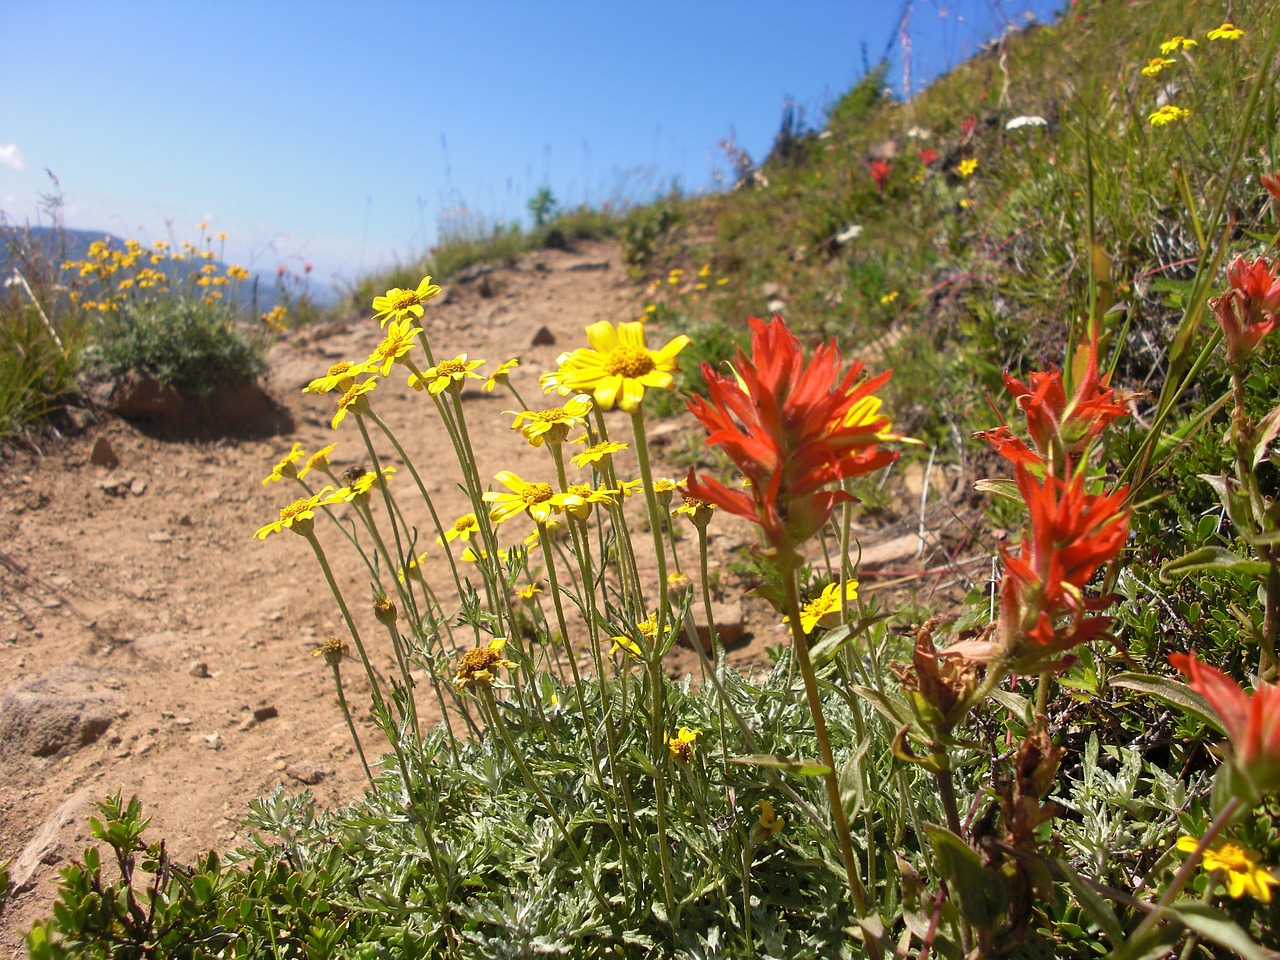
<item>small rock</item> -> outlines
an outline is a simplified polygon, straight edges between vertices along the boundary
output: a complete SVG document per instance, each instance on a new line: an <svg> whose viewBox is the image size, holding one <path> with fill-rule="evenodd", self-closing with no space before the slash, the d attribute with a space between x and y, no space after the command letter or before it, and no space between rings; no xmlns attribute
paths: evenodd
<svg viewBox="0 0 1280 960"><path fill-rule="evenodd" d="M174 724L183 727L188 727L192 724L192 720L187 717L179 717L174 719Z"/></svg>
<svg viewBox="0 0 1280 960"><path fill-rule="evenodd" d="M675 420L664 420L646 427L646 444L651 447L667 447L677 435L688 431L688 424Z"/></svg>
<svg viewBox="0 0 1280 960"><path fill-rule="evenodd" d="M246 716L237 724L237 729L242 732L248 731L257 725L257 721L251 716Z"/></svg>
<svg viewBox="0 0 1280 960"><path fill-rule="evenodd" d="M108 440L104 437L99 437L95 442L90 455L90 462L96 465L112 469L119 465L119 459Z"/></svg>
<svg viewBox="0 0 1280 960"><path fill-rule="evenodd" d="M129 486L129 491L133 496L138 497L142 496L146 491L148 485L146 481L139 479L134 479Z"/></svg>
<svg viewBox="0 0 1280 960"><path fill-rule="evenodd" d="M11 893L21 892L30 885L39 866L57 863L62 857L60 850L60 835L64 828L79 818L81 814L91 807L97 795L91 789L74 794L65 800L35 832L22 851L14 861L10 870Z"/></svg>
<svg viewBox="0 0 1280 960"><path fill-rule="evenodd" d="M141 756L147 753L154 748L155 742L152 737L144 735L138 738L133 747L133 752L135 756Z"/></svg>
<svg viewBox="0 0 1280 960"><path fill-rule="evenodd" d="M533 346L546 346L553 345L557 342L555 336L548 327L542 326L536 332L531 342Z"/></svg>
<svg viewBox="0 0 1280 960"><path fill-rule="evenodd" d="M904 561L916 557L921 551L924 545L917 533L911 533L886 541L873 544L864 548L861 555L860 568L870 569L883 566L891 563Z"/></svg>
<svg viewBox="0 0 1280 960"><path fill-rule="evenodd" d="M106 476L94 482L94 486L110 496L122 497L128 494L131 487L136 481L132 475L124 476L112 474Z"/></svg>
<svg viewBox="0 0 1280 960"><path fill-rule="evenodd" d="M196 678L206 678L210 677L208 663L197 660L190 663L188 671L189 675Z"/></svg>
<svg viewBox="0 0 1280 960"><path fill-rule="evenodd" d="M276 707L272 705L256 708L253 712L253 717L255 721L260 722L277 717L279 712Z"/></svg>
<svg viewBox="0 0 1280 960"><path fill-rule="evenodd" d="M101 679L99 672L78 664L69 664L46 675L9 686L0 701L0 742L30 756L49 757L92 744L104 734L121 712L114 697L94 691Z"/></svg>
<svg viewBox="0 0 1280 960"><path fill-rule="evenodd" d="M741 640L745 632L745 627L742 604L734 601L712 604L712 614L721 644L725 646L731 646ZM695 621L699 638L708 654L712 650L710 632L699 614L699 605L695 605Z"/></svg>
<svg viewBox="0 0 1280 960"><path fill-rule="evenodd" d="M168 532L162 531L159 531L148 534L148 541L155 543L168 543L172 541L172 536Z"/></svg>
<svg viewBox="0 0 1280 960"><path fill-rule="evenodd" d="M222 742L219 734L217 732L202 737L204 746L208 749L215 750L219 750Z"/></svg>
<svg viewBox="0 0 1280 960"><path fill-rule="evenodd" d="M334 774L333 768L324 767L305 761L299 761L286 766L285 771L288 776L306 785L316 785Z"/></svg>
<svg viewBox="0 0 1280 960"><path fill-rule="evenodd" d="M567 263L559 269L568 272L593 271L602 270L608 270L610 266L609 260L584 260Z"/></svg>

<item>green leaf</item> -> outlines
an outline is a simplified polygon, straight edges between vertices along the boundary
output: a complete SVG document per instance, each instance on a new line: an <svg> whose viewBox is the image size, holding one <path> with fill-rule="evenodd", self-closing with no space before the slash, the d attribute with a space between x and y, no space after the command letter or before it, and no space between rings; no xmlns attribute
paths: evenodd
<svg viewBox="0 0 1280 960"><path fill-rule="evenodd" d="M980 856L957 835L939 825L925 824L925 830L935 854L937 867L948 883L948 895L968 921L981 930L992 931L1002 919L1008 904L1008 893L1006 883L999 873L983 866Z"/></svg>
<svg viewBox="0 0 1280 960"><path fill-rule="evenodd" d="M974 484L974 489L979 492L991 494L1021 505L1025 504L1015 481L1004 478L990 478L978 480Z"/></svg>
<svg viewBox="0 0 1280 960"><path fill-rule="evenodd" d="M1150 695L1197 717L1211 727L1225 734L1221 721L1203 697L1185 684L1171 678L1139 673L1127 672L1110 677L1110 684Z"/></svg>
<svg viewBox="0 0 1280 960"><path fill-rule="evenodd" d="M874 708L892 722L896 727L913 719L909 709L905 703L901 703L883 692L870 687L859 685L850 685L851 691L868 701Z"/></svg>
<svg viewBox="0 0 1280 960"><path fill-rule="evenodd" d="M1218 910L1199 900L1183 900L1164 908L1161 913L1173 917L1200 936L1232 951L1245 960L1271 960L1275 955L1260 946L1242 929Z"/></svg>
<svg viewBox="0 0 1280 960"><path fill-rule="evenodd" d="M831 768L817 761L766 754L756 754L728 759L730 764L768 767L803 776L824 776L831 773Z"/></svg>
<svg viewBox="0 0 1280 960"><path fill-rule="evenodd" d="M1124 931L1110 905L1090 886L1079 875L1066 861L1056 858L1048 858L1060 875L1066 879L1081 906L1099 928L1109 939L1113 945L1119 945L1125 941Z"/></svg>
<svg viewBox="0 0 1280 960"><path fill-rule="evenodd" d="M1192 551L1175 560L1168 562L1161 568L1160 577L1166 581L1195 572L1202 572L1217 575L1236 575L1241 574L1262 578L1268 575L1270 568L1268 563L1242 557L1223 547L1207 546Z"/></svg>

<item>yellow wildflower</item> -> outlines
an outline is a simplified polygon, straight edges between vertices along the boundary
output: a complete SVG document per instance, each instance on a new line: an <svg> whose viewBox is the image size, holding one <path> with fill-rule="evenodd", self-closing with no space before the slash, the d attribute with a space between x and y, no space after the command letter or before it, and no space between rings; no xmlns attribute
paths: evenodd
<svg viewBox="0 0 1280 960"><path fill-rule="evenodd" d="M835 622L840 614L841 606L840 587L836 582L827 585L819 596L802 606L800 613L801 625L806 634L811 633L819 625L828 626ZM850 603L858 598L858 581L850 580L845 583L845 599ZM784 617L782 622L789 622L789 617Z"/></svg>
<svg viewBox="0 0 1280 960"><path fill-rule="evenodd" d="M1198 41L1178 35L1165 42L1160 45L1160 51L1162 55L1165 55L1182 50L1188 50L1198 46Z"/></svg>
<svg viewBox="0 0 1280 960"><path fill-rule="evenodd" d="M676 735L666 739L671 761L686 765L691 762L693 749L698 737L703 732L699 729L692 729L683 726Z"/></svg>
<svg viewBox="0 0 1280 960"><path fill-rule="evenodd" d="M586 520L589 516L593 504L599 503L612 505L617 503L614 495L617 491L602 488L593 490L588 483L569 485L567 492L578 499L577 503L566 506L567 511L580 520Z"/></svg>
<svg viewBox="0 0 1280 960"><path fill-rule="evenodd" d="M760 812L757 821L753 825L750 838L751 845L756 846L763 842L776 836L783 828L786 820L777 816L771 803L765 800L761 800L756 804Z"/></svg>
<svg viewBox="0 0 1280 960"><path fill-rule="evenodd" d="M969 178L976 170L978 166L978 160L975 158L970 158L960 161L956 170L961 178Z"/></svg>
<svg viewBox="0 0 1280 960"><path fill-rule="evenodd" d="M1229 22L1225 22L1216 28L1208 31L1207 36L1208 40L1226 40L1235 41L1240 39L1245 35L1245 31L1236 27L1234 23Z"/></svg>
<svg viewBox="0 0 1280 960"><path fill-rule="evenodd" d="M484 360L468 360L468 355L464 353L455 358L442 361L420 374L411 375L408 382L416 390L420 391L425 388L434 396L438 396L447 389L459 394L466 379L484 380L485 379L473 371L483 364Z"/></svg>
<svg viewBox="0 0 1280 960"><path fill-rule="evenodd" d="M556 493L549 484L540 482L529 483L510 471L501 471L494 477L511 492L489 491L483 495L484 501L496 504L490 511L490 519L496 523L502 523L526 511L537 524L544 524L556 513L560 512L569 504L578 505L581 499L564 493Z"/></svg>
<svg viewBox="0 0 1280 960"><path fill-rule="evenodd" d="M333 487L327 486L312 496L296 500L279 511L279 519L267 524L256 531L255 537L261 541L271 534L287 528L300 535L309 535L314 528L314 511L319 507L338 502L333 496L327 496Z"/></svg>
<svg viewBox="0 0 1280 960"><path fill-rule="evenodd" d="M1179 121L1189 116L1191 111L1171 104L1166 104L1148 116L1149 122L1152 126L1165 126Z"/></svg>
<svg viewBox="0 0 1280 960"><path fill-rule="evenodd" d="M1145 76L1152 77L1159 75L1166 66L1174 65L1176 61L1172 59L1164 57L1158 57L1150 59L1146 65L1141 69L1141 73Z"/></svg>
<svg viewBox="0 0 1280 960"><path fill-rule="evenodd" d="M464 562L477 563L489 557L488 552L482 549L478 552L469 546L462 551L461 558ZM509 551L505 549L499 549L497 552L497 557L500 562L506 564L510 555Z"/></svg>
<svg viewBox="0 0 1280 960"><path fill-rule="evenodd" d="M310 657L323 657L328 665L336 668L349 655L349 646L334 636L329 636L326 640L312 650Z"/></svg>
<svg viewBox="0 0 1280 960"><path fill-rule="evenodd" d="M1260 855L1254 851L1228 841L1219 841L1204 851L1202 865L1209 872L1220 872L1231 897L1237 899L1247 894L1264 903L1271 903L1271 885L1280 885L1280 881L1267 870L1258 866ZM1177 850L1192 853L1197 849L1200 840L1191 836L1182 836L1177 842Z"/></svg>
<svg viewBox="0 0 1280 960"><path fill-rule="evenodd" d="M513 358L500 364L497 368L484 382L482 389L487 392L492 392L499 385L506 385L509 381L509 375L514 368L518 366L519 362L519 358Z"/></svg>
<svg viewBox="0 0 1280 960"><path fill-rule="evenodd" d="M576 467L582 468L590 464L600 464L602 468L608 465L612 455L628 448L627 444L609 440L599 442L587 448L582 453L572 456L571 461Z"/></svg>
<svg viewBox="0 0 1280 960"><path fill-rule="evenodd" d="M325 446L309 456L302 469L298 471L297 475L299 479L305 478L307 474L313 470L325 470L329 464L329 456L336 447L336 443Z"/></svg>
<svg viewBox="0 0 1280 960"><path fill-rule="evenodd" d="M524 602L532 604L537 594L541 593L542 589L539 583L532 582L518 589L516 593L517 597Z"/></svg>
<svg viewBox="0 0 1280 960"><path fill-rule="evenodd" d="M682 488L683 503L672 511L672 516L685 515L695 527L704 528L708 525L715 507L713 503L691 496Z"/></svg>
<svg viewBox="0 0 1280 960"><path fill-rule="evenodd" d="M425 551L414 557L410 558L405 566L401 567L397 572L397 579L403 585L408 577L422 581L421 564L427 559L428 553Z"/></svg>
<svg viewBox="0 0 1280 960"><path fill-rule="evenodd" d="M431 283L431 277L427 276L422 280L415 290L392 288L383 295L374 298L372 306L375 312L374 319L381 319L383 326L388 319L404 320L410 317L421 318L424 313L423 304L440 293L442 288Z"/></svg>
<svg viewBox="0 0 1280 960"><path fill-rule="evenodd" d="M616 328L606 320L588 326L586 332L590 347L574 350L560 363L560 381L568 388L591 393L601 409L610 410L618 406L630 414L639 408L646 388L671 389L674 383L673 373L678 370L677 355L692 341L685 335L678 335L657 351L650 351L645 344L643 324L625 321Z"/></svg>
<svg viewBox="0 0 1280 960"><path fill-rule="evenodd" d="M363 364L354 364L348 361L339 361L328 368L325 376L313 380L303 389L303 393L326 393L335 390L348 391L354 384L354 377L365 372Z"/></svg>
<svg viewBox="0 0 1280 960"><path fill-rule="evenodd" d="M371 378L361 383L351 385L337 402L337 411L332 421L332 428L336 429L345 417L349 408L358 414L368 411L367 401L364 396L375 388L377 384L376 379Z"/></svg>
<svg viewBox="0 0 1280 960"><path fill-rule="evenodd" d="M888 305L893 303L899 297L899 291L893 290L880 297L880 303L883 305Z"/></svg>
<svg viewBox="0 0 1280 960"><path fill-rule="evenodd" d="M625 650L632 656L638 658L642 656L642 651L638 644L628 635L616 635L611 637L612 645L609 651L611 655L621 649ZM652 645L657 639L657 623L656 614L651 614L643 620L637 623L636 627L642 636Z"/></svg>
<svg viewBox="0 0 1280 960"><path fill-rule="evenodd" d="M539 384L545 394L555 393L561 396L569 396L577 392L564 384L561 371L557 369L539 374ZM566 351L557 358L557 364L563 364L569 355Z"/></svg>
<svg viewBox="0 0 1280 960"><path fill-rule="evenodd" d="M384 378L388 375L394 363L406 354L412 348L414 339L422 332L422 328L409 321L392 320L386 328L386 334L381 342L377 345L365 364L367 370L376 372Z"/></svg>
<svg viewBox="0 0 1280 960"><path fill-rule="evenodd" d="M250 272L244 267L237 265L232 265L227 268L226 273L227 277L236 280L245 280L249 278Z"/></svg>
<svg viewBox="0 0 1280 960"><path fill-rule="evenodd" d="M479 532L479 525L475 513L466 513L456 519L453 525L445 530L444 537L437 536L437 542L444 544L460 538L465 541L469 541L474 534Z"/></svg>
<svg viewBox="0 0 1280 960"><path fill-rule="evenodd" d="M485 647L478 647L465 653L460 661L454 684L460 690L475 685L487 687L491 686L499 668L516 669L517 664L503 658L500 654L507 642L506 637L495 637Z"/></svg>
<svg viewBox="0 0 1280 960"><path fill-rule="evenodd" d="M578 394L567 401L563 406L549 408L539 411L505 412L516 417L510 429L518 429L531 446L540 446L544 443L562 443L575 426L584 425L592 407L591 399L585 394Z"/></svg>
<svg viewBox="0 0 1280 960"><path fill-rule="evenodd" d="M367 496L376 484L381 489L396 471L396 467L385 467L380 471L381 475L368 471L362 473L350 480L347 485L335 492L334 499L338 501L353 502ZM344 479L352 475L345 474Z"/></svg>
<svg viewBox="0 0 1280 960"><path fill-rule="evenodd" d="M295 442L290 452L273 467L269 475L262 480L262 486L266 486L273 482L279 482L285 478L294 478L299 476L296 464L302 458L304 451L301 442Z"/></svg>

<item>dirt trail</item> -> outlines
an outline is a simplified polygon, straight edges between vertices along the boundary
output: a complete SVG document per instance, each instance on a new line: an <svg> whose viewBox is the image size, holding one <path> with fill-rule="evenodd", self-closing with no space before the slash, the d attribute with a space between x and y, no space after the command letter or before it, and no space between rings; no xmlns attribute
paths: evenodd
<svg viewBox="0 0 1280 960"><path fill-rule="evenodd" d="M40 456L20 456L0 465L6 495L0 503L0 686L6 688L0 762L0 859L22 857L31 882L0 917L0 955L22 956L19 932L48 911L57 866L83 849L94 802L114 790L138 795L152 820L152 836L165 838L178 858L235 844L246 803L283 783L292 792L308 786L323 803L338 804L360 793L364 781L323 663L308 656L320 638L344 632L332 599L304 542L286 534L257 543L251 533L296 495L292 488L259 482L296 439L310 452L337 439L336 471L366 462L355 429L332 431L333 396L302 395L300 388L338 359L363 359L381 337L377 323L355 318L348 323L295 335L272 349L270 385L294 425L276 437L206 441L159 439L122 420L108 420ZM542 405L536 377L562 350L583 344L583 327L596 320L632 320L637 310L615 246L599 242L568 252L545 251L471 281L454 284L426 312L427 333L439 359L465 351L494 363L520 356L512 382L530 404ZM419 465L445 522L466 511L452 451L427 402L393 375L374 396L375 407ZM545 451L530 449L510 428L511 395L468 390L464 398L482 478L504 468L535 478L548 470ZM348 597L363 600L369 588L352 556L335 550L335 562ZM90 463L91 449L104 437L120 461L112 470ZM357 670L348 670L349 698L358 705L368 697ZM697 663L686 649L671 666L680 673ZM680 420L668 437L686 433ZM411 521L430 527L424 512Z"/></svg>
<svg viewBox="0 0 1280 960"><path fill-rule="evenodd" d="M112 418L38 456L18 455L0 465L0 666L0 861L14 857L29 882L0 917L0 956L23 956L19 932L48 912L57 868L85 846L93 803L112 791L138 795L152 821L152 838L164 837L178 859L237 845L246 804L282 783L291 793L310 788L322 803L337 805L359 794L365 783L323 662L308 656L322 638L346 633L316 563L301 539L283 534L257 543L251 534L296 495L294 486L259 482L296 440L309 452L336 441L335 471L368 464L353 424L331 430L334 396L303 395L300 388L338 359L364 359L382 336L378 323L363 318L293 335L272 349L270 386L292 425L273 437L169 440ZM530 405L545 406L536 379L562 351L584 344L583 327L596 320L631 320L639 311L614 244L592 242L571 252L545 251L453 285L426 310L426 332L438 360L464 352L493 364L519 356L511 381ZM458 466L429 401L394 374L373 394L374 409L397 434L422 473L445 524L470 509L458 487ZM510 430L511 395L469 389L462 396L482 479L504 469L537 480L551 471L545 451L531 448ZM745 634L734 655L739 662L763 661L763 648L784 638L768 609L738 604L735 577L724 574L730 602L722 617L740 622ZM345 596L363 604L370 588L354 553L335 536L332 556ZM650 434L669 451L701 441L701 428L686 414L655 425ZM753 537L748 525L725 515L712 526L712 550L725 559ZM361 706L367 746L378 746L367 717L368 688L357 668L344 671L351 703ZM435 557L441 555L417 494L398 499ZM675 676L697 670L693 649L677 646L668 667ZM120 461L111 469L91 463L91 450L104 437ZM456 609L455 597L442 564L437 588L446 610ZM629 439L626 415L613 414L614 438ZM691 536L681 548L690 568L696 556ZM392 668L391 651L375 646L375 658ZM402 467L395 481L409 493L410 479ZM633 462L621 461L623 475L634 475Z"/></svg>

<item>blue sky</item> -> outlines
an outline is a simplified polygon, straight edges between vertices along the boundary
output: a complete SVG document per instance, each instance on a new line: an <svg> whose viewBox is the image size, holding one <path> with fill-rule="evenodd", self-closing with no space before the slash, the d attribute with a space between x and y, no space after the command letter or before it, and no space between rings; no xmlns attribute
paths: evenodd
<svg viewBox="0 0 1280 960"><path fill-rule="evenodd" d="M0 210L16 223L35 222L51 169L61 182L68 225L146 239L198 239L198 220L228 234L226 258L263 271L313 261L320 282L342 281L420 253L435 239L442 212L463 208L487 222L525 217L527 199L544 184L565 204L649 197L676 181L688 192L711 189L715 171L728 169L718 142L731 137L758 160L768 151L788 97L801 106L810 124L863 73L864 56L876 63L897 34L903 4L853 0L814 2L401 2L129 0L8 0L0 6ZM1050 20L1060 0L919 0L910 7L913 86L959 62L1006 21L1022 24L1026 10ZM891 81L902 82L900 51L894 43Z"/></svg>

